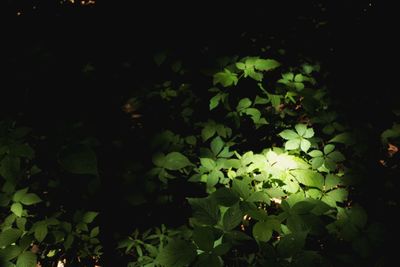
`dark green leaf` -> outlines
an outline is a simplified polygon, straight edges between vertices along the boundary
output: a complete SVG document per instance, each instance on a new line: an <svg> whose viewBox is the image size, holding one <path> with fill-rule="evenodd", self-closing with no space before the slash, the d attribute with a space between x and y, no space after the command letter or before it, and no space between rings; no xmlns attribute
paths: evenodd
<svg viewBox="0 0 400 267"><path fill-rule="evenodd" d="M259 221L253 226L253 230L252 230L254 238L258 241L264 242L268 242L271 239L272 235L272 231L271 224L270 224L267 222Z"/></svg>
<svg viewBox="0 0 400 267"><path fill-rule="evenodd" d="M196 227L194 230L193 235L193 239L196 244L199 248L200 249L207 252L212 250L214 246L214 235L212 231L209 227Z"/></svg>
<svg viewBox="0 0 400 267"><path fill-rule="evenodd" d="M27 251L24 252L18 256L16 264L16 267L36 267L37 261L36 256L33 252Z"/></svg>
<svg viewBox="0 0 400 267"><path fill-rule="evenodd" d="M90 237L93 238L97 236L98 236L99 232L99 227L97 227L99 226L95 227L91 230L90 235Z"/></svg>
<svg viewBox="0 0 400 267"><path fill-rule="evenodd" d="M262 191L258 191L253 193L252 193L250 197L246 200L249 202L260 202L265 203L269 205L270 203L270 198L268 194L266 192Z"/></svg>
<svg viewBox="0 0 400 267"><path fill-rule="evenodd" d="M343 202L347 199L348 193L347 189L339 188L337 189L335 189L329 192L324 196L322 197L322 201L333 207L336 207L336 202Z"/></svg>
<svg viewBox="0 0 400 267"><path fill-rule="evenodd" d="M244 181L236 179L234 179L233 182L232 189L241 197L245 200L251 195L251 191L249 185L249 184Z"/></svg>
<svg viewBox="0 0 400 267"><path fill-rule="evenodd" d="M196 252L196 248L193 244L186 241L180 240L171 240L167 245L167 246L162 249L156 259L157 262L163 266L168 267L183 267L188 265L192 263L195 258L197 254Z"/></svg>
<svg viewBox="0 0 400 267"><path fill-rule="evenodd" d="M16 242L21 235L22 233L22 231L18 229L8 228L10 229L4 230L4 231L0 233L0 247L6 247Z"/></svg>
<svg viewBox="0 0 400 267"><path fill-rule="evenodd" d="M307 234L307 232L296 232L283 236L278 244L278 245L277 249L279 254L283 257L287 258L292 256L298 253L304 247L305 241Z"/></svg>
<svg viewBox="0 0 400 267"><path fill-rule="evenodd" d="M199 255L198 259L194 265L196 267L221 267L223 266L220 259L217 255L212 254L208 254L202 253L204 254Z"/></svg>
<svg viewBox="0 0 400 267"><path fill-rule="evenodd" d="M367 215L366 211L360 206L358 205L354 205L349 211L349 218L352 223L358 227L362 229L366 225L368 216Z"/></svg>
<svg viewBox="0 0 400 267"><path fill-rule="evenodd" d="M326 154L326 155L330 153L335 149L335 145L331 144L328 144L324 146L324 154Z"/></svg>
<svg viewBox="0 0 400 267"><path fill-rule="evenodd" d="M341 162L345 160L345 159L344 155L340 152L338 151L334 151L330 153L327 157L335 162Z"/></svg>
<svg viewBox="0 0 400 267"><path fill-rule="evenodd" d="M227 253L228 253L231 248L231 244L227 243L221 243L221 244L217 246L212 250L213 254L215 254L221 256Z"/></svg>
<svg viewBox="0 0 400 267"><path fill-rule="evenodd" d="M193 210L193 215L197 222L201 224L210 225L215 225L219 220L220 216L220 212L219 208L216 203L216 201L212 198L188 198L188 200Z"/></svg>
<svg viewBox="0 0 400 267"><path fill-rule="evenodd" d="M20 158L9 155L7 155L1 160L0 165L0 174L5 180L10 181L14 181L18 178L20 171Z"/></svg>
<svg viewBox="0 0 400 267"><path fill-rule="evenodd" d="M216 168L216 164L214 160L209 158L200 158L200 162L203 167L207 169L206 170L210 171L215 169Z"/></svg>
<svg viewBox="0 0 400 267"><path fill-rule="evenodd" d="M47 236L48 232L47 224L43 221L37 224L35 228L34 235L37 241L42 242L45 238Z"/></svg>
<svg viewBox="0 0 400 267"><path fill-rule="evenodd" d="M97 163L97 159L96 155L93 150L89 147L85 145L77 145L75 146L71 146L64 149L60 152L59 157L59 162L62 167L67 171L76 174L89 174L96 175L98 174Z"/></svg>
<svg viewBox="0 0 400 267"><path fill-rule="evenodd" d="M326 178L325 179L325 185L324 189L327 190L333 189L335 187L340 184L341 180L340 177L337 176L333 174L327 174Z"/></svg>
<svg viewBox="0 0 400 267"><path fill-rule="evenodd" d="M21 253L21 249L20 247L16 245L11 245L13 246L7 246L6 248L2 249L0 249L0 264L2 260L7 261L11 260L15 258Z"/></svg>
<svg viewBox="0 0 400 267"><path fill-rule="evenodd" d="M310 161L313 169L317 169L323 165L324 163L324 158L322 157L316 157L310 160Z"/></svg>
<svg viewBox="0 0 400 267"><path fill-rule="evenodd" d="M296 203L295 203L291 209L291 212L295 214L306 214L310 212L315 206L315 205L313 202L309 201L301 201Z"/></svg>
<svg viewBox="0 0 400 267"><path fill-rule="evenodd" d="M215 156L218 155L218 154L222 149L225 143L224 142L218 135L217 137L212 140L211 143L211 149L213 153Z"/></svg>
<svg viewBox="0 0 400 267"><path fill-rule="evenodd" d="M232 206L240 200L239 196L235 192L228 188L223 187L218 189L211 195L211 196L216 200L217 204L228 207Z"/></svg>
<svg viewBox="0 0 400 267"><path fill-rule="evenodd" d="M216 126L214 124L210 123L208 123L202 130L201 134L204 142L205 141L206 141L213 136L216 132Z"/></svg>
<svg viewBox="0 0 400 267"><path fill-rule="evenodd" d="M191 165L193 164L188 160L188 158L182 154L178 152L171 152L165 156L164 166L163 167L168 170L178 170Z"/></svg>
<svg viewBox="0 0 400 267"><path fill-rule="evenodd" d="M351 145L355 143L354 137L351 133L347 132L345 132L337 135L328 142L337 143L342 143L347 145Z"/></svg>
<svg viewBox="0 0 400 267"><path fill-rule="evenodd" d="M99 213L98 212L88 211L83 214L82 221L85 223L89 223L93 222L93 221Z"/></svg>
<svg viewBox="0 0 400 267"><path fill-rule="evenodd" d="M233 229L239 225L243 218L243 215L238 203L228 208L223 217L223 226L226 231L229 231Z"/></svg>

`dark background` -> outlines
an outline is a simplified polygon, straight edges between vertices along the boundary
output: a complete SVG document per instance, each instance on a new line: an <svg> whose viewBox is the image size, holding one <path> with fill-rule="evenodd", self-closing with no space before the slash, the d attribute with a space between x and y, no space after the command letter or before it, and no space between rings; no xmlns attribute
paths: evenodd
<svg viewBox="0 0 400 267"><path fill-rule="evenodd" d="M158 3L154 1L98 1L93 5L72 4L67 1L62 4L58 1L26 1L8 0L1 10L2 23L0 59L1 75L0 119L12 118L46 135L57 135L64 124L81 120L89 126L89 134L95 134L103 144L99 161L105 164L102 171L103 187L101 195L108 197L97 202L103 213L102 225L111 229L125 223L118 220L111 224L106 220L116 215L115 207L124 203L109 201L120 192L117 184L113 183L115 171L122 167L119 163L125 155L116 152L110 143L128 129L130 122L122 112L121 107L133 91L143 83L152 79L152 73L148 63L155 52L167 49L193 66L205 64L218 56L241 54L250 55L254 50L250 38L257 38L258 43L270 43L270 38L287 49L294 59L299 55L306 55L320 61L330 74L327 79L330 90L339 106L354 124L369 124L378 132L391 126L394 118L390 110L397 105L397 78L396 9L383 1L255 1L207 3L200 1ZM94 66L94 71L86 75L81 71L89 64ZM105 242L106 259L110 257L112 246ZM201 52L206 46L208 50L207 57ZM104 242L113 239L105 233ZM315 27L320 22L327 22L323 26Z"/></svg>

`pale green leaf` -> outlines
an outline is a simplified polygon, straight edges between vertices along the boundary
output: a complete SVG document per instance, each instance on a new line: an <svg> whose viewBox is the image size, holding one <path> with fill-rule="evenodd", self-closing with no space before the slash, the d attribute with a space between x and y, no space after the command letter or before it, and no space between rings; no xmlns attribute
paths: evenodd
<svg viewBox="0 0 400 267"><path fill-rule="evenodd" d="M36 194L32 193L28 193L23 196L22 197L20 201L22 204L27 205L31 205L36 204L42 201Z"/></svg>
<svg viewBox="0 0 400 267"><path fill-rule="evenodd" d="M297 133L292 130L287 130L289 129L285 130L279 133L279 137L280 135L283 139L288 140L296 139L300 136Z"/></svg>
<svg viewBox="0 0 400 267"><path fill-rule="evenodd" d="M307 128L305 134L302 136L305 138L310 138L314 136L314 130L311 128Z"/></svg>
<svg viewBox="0 0 400 267"><path fill-rule="evenodd" d="M297 138L299 139L294 139L290 140L285 143L285 149L287 150L291 150L298 149L300 145L301 141L301 139Z"/></svg>
<svg viewBox="0 0 400 267"><path fill-rule="evenodd" d="M216 168L216 164L214 160L209 158L200 158L200 161L201 165L209 171L210 171Z"/></svg>
<svg viewBox="0 0 400 267"><path fill-rule="evenodd" d="M331 174L327 174L325 180L325 190L329 190L332 189L340 184L341 180L337 175Z"/></svg>
<svg viewBox="0 0 400 267"><path fill-rule="evenodd" d="M213 79L213 84L215 85L219 83L223 86L226 87L233 85L236 85L238 81L237 74L235 73L233 73L227 69L223 69L225 70L222 72L215 73Z"/></svg>
<svg viewBox="0 0 400 267"><path fill-rule="evenodd" d="M218 94L216 95L210 99L209 108L209 110L212 110L218 106L220 101L222 97L222 95L220 94Z"/></svg>
<svg viewBox="0 0 400 267"><path fill-rule="evenodd" d="M291 173L299 182L307 186L314 187L318 187L316 188L322 189L324 184L324 180L323 176L319 173L314 171L305 169L306 170L292 170Z"/></svg>
<svg viewBox="0 0 400 267"><path fill-rule="evenodd" d="M302 139L301 142L300 146L302 151L307 152L311 146L311 142L306 139Z"/></svg>
<svg viewBox="0 0 400 267"><path fill-rule="evenodd" d="M297 135L303 136L305 135L307 128L308 127L304 124L296 124L295 126L296 132L299 134Z"/></svg>
<svg viewBox="0 0 400 267"><path fill-rule="evenodd" d="M323 154L322 151L318 150L313 150L307 154L314 158L316 157L320 157L324 155Z"/></svg>
<svg viewBox="0 0 400 267"><path fill-rule="evenodd" d="M23 206L19 203L13 203L11 206L10 210L18 217L21 217L23 213Z"/></svg>
<svg viewBox="0 0 400 267"><path fill-rule="evenodd" d="M280 64L278 61L271 59L257 59L255 62L254 66L257 70L264 71L268 71L276 68L280 66Z"/></svg>

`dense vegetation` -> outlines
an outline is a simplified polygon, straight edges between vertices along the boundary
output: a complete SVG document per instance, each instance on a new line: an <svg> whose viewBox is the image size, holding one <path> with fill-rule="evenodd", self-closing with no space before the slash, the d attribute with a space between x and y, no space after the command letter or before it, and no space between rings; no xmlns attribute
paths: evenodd
<svg viewBox="0 0 400 267"><path fill-rule="evenodd" d="M10 66L6 80L12 87L3 100L0 128L0 266L53 266L61 261L70 266L191 266L389 266L395 249L390 244L397 239L396 222L393 217L398 207L398 190L400 130L398 104L385 87L387 80L380 82L381 89L369 92L357 88L373 88L381 79L377 70L374 77L363 64L366 48L346 63L334 58L332 47L343 49L334 37L334 20L321 11L335 7L318 4L304 7L304 17L297 14L291 21L295 27L283 35L284 24L253 32L241 29L210 32L189 45L179 30L166 48L156 44L162 37L153 37L150 47L136 45L137 54L129 54L130 46L117 41L106 56L101 49L68 52L53 47L67 48L76 46L73 36L56 35L60 40L43 38L26 49L17 40L6 60ZM83 40L93 45L102 38L87 36ZM215 11L209 19L223 17ZM218 21L212 21L218 30L223 25ZM65 9L52 9L63 16ZM181 52L174 47L186 47Z"/></svg>

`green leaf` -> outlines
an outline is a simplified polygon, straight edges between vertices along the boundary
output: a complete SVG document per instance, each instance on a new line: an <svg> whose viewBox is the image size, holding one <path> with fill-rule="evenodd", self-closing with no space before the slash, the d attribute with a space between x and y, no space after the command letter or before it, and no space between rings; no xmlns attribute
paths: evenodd
<svg viewBox="0 0 400 267"><path fill-rule="evenodd" d="M276 109L274 110L279 110L281 103L281 99L280 95L272 94L268 94L268 97L271 102L272 106Z"/></svg>
<svg viewBox="0 0 400 267"><path fill-rule="evenodd" d="M25 230L25 226L27 221L27 219L22 217L21 218L17 218L16 220L16 224L18 228L19 229L23 231Z"/></svg>
<svg viewBox="0 0 400 267"><path fill-rule="evenodd" d="M10 210L18 217L21 217L23 213L23 208L21 204L19 203L13 203L11 206Z"/></svg>
<svg viewBox="0 0 400 267"><path fill-rule="evenodd" d="M200 249L207 252L212 250L214 246L214 235L212 231L209 227L195 227L193 234L193 239L196 244L199 248Z"/></svg>
<svg viewBox="0 0 400 267"><path fill-rule="evenodd" d="M245 200L251 195L251 191L249 185L249 184L244 181L236 179L233 180L232 188L237 194Z"/></svg>
<svg viewBox="0 0 400 267"><path fill-rule="evenodd" d="M285 130L281 132L280 131L279 136L280 136L284 139L287 140L298 139L299 135L295 132L292 130Z"/></svg>
<svg viewBox="0 0 400 267"><path fill-rule="evenodd" d="M288 140L285 144L285 149L288 150L293 150L298 149L301 143L301 139L291 139L293 140Z"/></svg>
<svg viewBox="0 0 400 267"><path fill-rule="evenodd" d="M324 155L323 154L322 151L318 150L313 150L307 154L314 158L316 157L320 157Z"/></svg>
<svg viewBox="0 0 400 267"><path fill-rule="evenodd" d="M21 189L15 192L15 193L13 197L13 201L16 202L20 202L21 198L28 192L28 187Z"/></svg>
<svg viewBox="0 0 400 267"><path fill-rule="evenodd" d="M246 68L246 64L242 62L238 62L235 64L238 69L240 70L244 70Z"/></svg>
<svg viewBox="0 0 400 267"><path fill-rule="evenodd" d="M341 180L340 177L337 176L333 174L327 174L326 178L325 179L325 190L329 190L334 188L335 187L340 184Z"/></svg>
<svg viewBox="0 0 400 267"><path fill-rule="evenodd" d="M88 211L89 212L85 212L82 217L82 221L85 223L89 223L93 222L93 221L99 213L98 212Z"/></svg>
<svg viewBox="0 0 400 267"><path fill-rule="evenodd" d="M287 258L292 256L298 253L304 247L307 234L307 232L296 232L283 236L278 244L277 248L278 252L282 257Z"/></svg>
<svg viewBox="0 0 400 267"><path fill-rule="evenodd" d="M305 135L307 128L308 127L304 124L296 124L295 126L296 132L299 134L297 135L303 136Z"/></svg>
<svg viewBox="0 0 400 267"><path fill-rule="evenodd" d="M307 80L308 78L304 76L301 74L296 74L294 78L294 81L297 82L303 82Z"/></svg>
<svg viewBox="0 0 400 267"><path fill-rule="evenodd" d="M218 135L217 137L212 140L211 143L211 149L213 153L215 156L218 155L218 154L222 149L225 143L224 142Z"/></svg>
<svg viewBox="0 0 400 267"><path fill-rule="evenodd" d="M218 182L220 177L224 178L222 177L224 176L222 172L217 170L212 170L209 174L207 180L207 185L210 189L210 187L214 187Z"/></svg>
<svg viewBox="0 0 400 267"><path fill-rule="evenodd" d="M67 250L69 250L74 240L74 236L72 234L68 234L67 237L64 242L64 248Z"/></svg>
<svg viewBox="0 0 400 267"><path fill-rule="evenodd" d="M243 214L240 208L238 203L228 208L223 217L223 224L224 230L228 231L232 230L239 225L242 220L243 216Z"/></svg>
<svg viewBox="0 0 400 267"><path fill-rule="evenodd" d="M341 162L345 160L345 159L344 155L340 152L338 151L334 151L330 153L327 157L335 162Z"/></svg>
<svg viewBox="0 0 400 267"><path fill-rule="evenodd" d="M311 142L306 139L302 139L300 145L302 151L307 152L311 146Z"/></svg>
<svg viewBox="0 0 400 267"><path fill-rule="evenodd" d="M18 256L16 264L16 267L36 267L37 261L36 256L33 252L27 251L24 252Z"/></svg>
<svg viewBox="0 0 400 267"><path fill-rule="evenodd" d="M227 69L223 69L225 70L222 72L215 73L213 79L213 84L215 85L219 83L224 87L227 87L232 85L236 85L238 81L237 74L235 73L233 73Z"/></svg>
<svg viewBox="0 0 400 267"><path fill-rule="evenodd" d="M214 254L208 254L204 253L200 255L199 255L198 259L194 265L194 267L206 267L204 266L211 267L222 267L221 261L219 257L213 253Z"/></svg>
<svg viewBox="0 0 400 267"><path fill-rule="evenodd" d="M71 173L78 174L89 174L96 175L98 174L97 159L96 155L93 150L89 147L85 145L76 145L74 146L70 146L62 150L59 154L59 162L62 167L67 171Z"/></svg>
<svg viewBox="0 0 400 267"><path fill-rule="evenodd" d="M351 133L347 132L345 132L337 135L330 140L328 141L331 143L342 143L347 145L351 145L355 143L354 137Z"/></svg>
<svg viewBox="0 0 400 267"><path fill-rule="evenodd" d="M200 161L201 165L209 171L214 170L216 167L216 163L213 159L207 158L200 158Z"/></svg>
<svg viewBox="0 0 400 267"><path fill-rule="evenodd" d="M17 157L9 155L7 155L1 160L0 167L0 175L7 181L14 181L18 178L20 171L20 159Z"/></svg>
<svg viewBox="0 0 400 267"><path fill-rule="evenodd" d="M171 152L165 156L165 161L163 167L168 170L178 170L191 165L193 164L188 160L188 158L179 152Z"/></svg>
<svg viewBox="0 0 400 267"><path fill-rule="evenodd" d="M4 231L0 233L0 247L6 247L16 242L21 235L22 233L22 231L18 229L8 228L10 229L4 230Z"/></svg>
<svg viewBox="0 0 400 267"><path fill-rule="evenodd" d="M191 206L193 210L193 216L200 224L211 225L216 225L220 218L220 211L214 199L209 197L207 198L188 198L189 203Z"/></svg>
<svg viewBox="0 0 400 267"><path fill-rule="evenodd" d="M237 111L240 111L247 108L251 106L252 102L249 98L244 98L240 100L236 108Z"/></svg>
<svg viewBox="0 0 400 267"><path fill-rule="evenodd" d="M222 97L222 94L218 94L216 95L210 99L209 108L209 110L212 110L218 106L220 101L221 101Z"/></svg>
<svg viewBox="0 0 400 267"><path fill-rule="evenodd" d="M264 71L268 71L276 68L280 66L280 64L278 61L271 59L257 59L255 62L254 66L257 70Z"/></svg>
<svg viewBox="0 0 400 267"><path fill-rule="evenodd" d="M99 226L97 226L93 228L90 233L90 237L93 238L97 236L98 236L99 232Z"/></svg>
<svg viewBox="0 0 400 267"><path fill-rule="evenodd" d="M35 228L34 235L37 241L42 242L45 238L47 236L48 232L47 224L46 223L42 221L37 224Z"/></svg>
<svg viewBox="0 0 400 267"><path fill-rule="evenodd" d="M267 223L269 222L259 221L253 227L252 233L253 233L254 238L258 241L264 242L268 242L271 239L272 235L272 231L271 224Z"/></svg>
<svg viewBox="0 0 400 267"><path fill-rule="evenodd" d="M232 206L240 200L239 196L231 189L224 187L218 189L210 196L212 197L216 200L217 204L228 207Z"/></svg>
<svg viewBox="0 0 400 267"><path fill-rule="evenodd" d="M22 204L27 205L31 205L36 204L42 201L36 194L32 193L28 193L28 194L23 195L20 201Z"/></svg>
<svg viewBox="0 0 400 267"><path fill-rule="evenodd" d="M315 203L314 203L310 201L301 201L296 203L295 203L291 209L291 213L296 214L306 214L310 212L315 206Z"/></svg>
<svg viewBox="0 0 400 267"><path fill-rule="evenodd" d="M253 193L252 193L250 197L246 200L249 202L260 202L265 203L269 205L270 203L270 198L268 194L266 192L262 191L258 191Z"/></svg>
<svg viewBox="0 0 400 267"><path fill-rule="evenodd" d="M158 65L156 66L160 66L165 61L167 56L165 52L160 52L156 54L153 57L154 62Z"/></svg>
<svg viewBox="0 0 400 267"><path fill-rule="evenodd" d="M314 187L318 187L316 188L322 189L324 184L324 180L323 176L319 173L311 170L306 169L304 170L292 170L291 173L299 182L307 186Z"/></svg>
<svg viewBox="0 0 400 267"><path fill-rule="evenodd" d="M302 136L305 138L310 138L314 136L314 130L311 128L307 128L305 134Z"/></svg>
<svg viewBox="0 0 400 267"><path fill-rule="evenodd" d="M21 253L21 249L20 247L16 245L11 245L13 246L7 246L6 248L2 249L0 249L0 263L2 263L2 259L4 261L9 261L15 258Z"/></svg>
<svg viewBox="0 0 400 267"><path fill-rule="evenodd" d="M330 153L335 149L335 145L331 144L328 144L324 146L324 154L326 154L326 155Z"/></svg>
<svg viewBox="0 0 400 267"><path fill-rule="evenodd" d="M247 108L244 113L250 116L251 116L252 119L254 123L258 123L260 119L261 115L261 113L258 109L254 108Z"/></svg>
<svg viewBox="0 0 400 267"><path fill-rule="evenodd" d="M347 199L348 193L347 189L339 188L328 192L327 194L323 196L321 200L332 207L336 207L337 206L336 202L343 202Z"/></svg>
<svg viewBox="0 0 400 267"><path fill-rule="evenodd" d="M192 243L182 240L175 239L177 240L171 240L160 252L156 259L156 262L163 266L168 267L183 267L188 265L192 263L195 258L197 254L196 251L196 247Z"/></svg>
<svg viewBox="0 0 400 267"><path fill-rule="evenodd" d="M32 159L34 156L34 150L27 144L15 144L11 146L10 147L10 154L11 154L18 157L24 157L30 159Z"/></svg>
<svg viewBox="0 0 400 267"><path fill-rule="evenodd" d="M354 205L349 211L349 218L352 223L356 226L362 229L363 228L364 228L367 222L367 218L368 218L366 211L360 206L358 205Z"/></svg>

